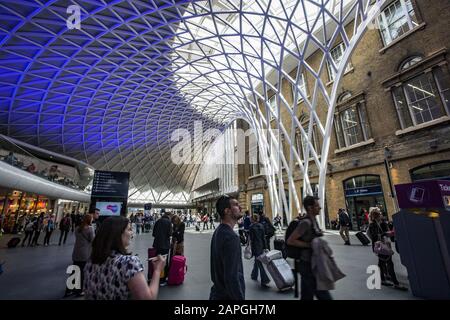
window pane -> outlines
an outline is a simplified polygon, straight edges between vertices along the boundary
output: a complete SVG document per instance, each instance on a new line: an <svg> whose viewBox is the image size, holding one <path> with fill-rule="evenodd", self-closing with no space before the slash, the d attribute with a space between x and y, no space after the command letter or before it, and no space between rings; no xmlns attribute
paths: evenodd
<svg viewBox="0 0 450 320"><path fill-rule="evenodd" d="M271 111L270 112L270 119L273 119L277 113L276 104L276 95L273 95L269 100L269 106Z"/></svg>
<svg viewBox="0 0 450 320"><path fill-rule="evenodd" d="M363 103L359 103L358 105L358 109L360 114L361 126L363 129L365 133L365 139L363 140L367 140L371 138L371 132L365 108L365 104Z"/></svg>
<svg viewBox="0 0 450 320"><path fill-rule="evenodd" d="M343 42L330 51L330 54L332 59L337 67L341 61L345 50L345 46ZM329 62L327 60L327 65L329 76L330 81L334 80L335 76L335 74L334 70ZM351 65L349 61L346 68L345 72L349 71L351 69Z"/></svg>
<svg viewBox="0 0 450 320"><path fill-rule="evenodd" d="M347 146L350 146L363 141L361 131L359 127L358 121L358 116L357 111L355 106L346 110L342 114L342 122L344 138Z"/></svg>
<svg viewBox="0 0 450 320"><path fill-rule="evenodd" d="M439 103L438 97L433 85L433 79L431 74L423 74L407 82L404 87L407 95L409 106L417 124L425 123L443 116L442 108Z"/></svg>
<svg viewBox="0 0 450 320"><path fill-rule="evenodd" d="M450 116L450 76L448 70L448 69L437 68L434 72L437 80L440 92L442 96L443 102L447 110L447 112Z"/></svg>
<svg viewBox="0 0 450 320"><path fill-rule="evenodd" d="M338 116L335 116L335 127L337 140L338 146L338 148L344 148L345 146L345 145L342 134L341 125Z"/></svg>
<svg viewBox="0 0 450 320"><path fill-rule="evenodd" d="M306 97L307 95L306 85L305 82L304 76L303 73L299 79L299 81L297 89L301 91ZM293 84L291 88L292 88L292 96L294 102L296 91L296 86ZM303 98L300 93L301 92L298 92L297 99L297 104L301 102L303 99Z"/></svg>
<svg viewBox="0 0 450 320"><path fill-rule="evenodd" d="M405 99L402 88L398 87L393 90L393 95L394 101L397 111L401 126L402 130L413 125L407 105L406 99Z"/></svg>

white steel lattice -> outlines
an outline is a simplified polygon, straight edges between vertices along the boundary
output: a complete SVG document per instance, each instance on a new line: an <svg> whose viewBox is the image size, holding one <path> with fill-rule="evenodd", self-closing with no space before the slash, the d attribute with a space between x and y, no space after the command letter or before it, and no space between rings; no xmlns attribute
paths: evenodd
<svg viewBox="0 0 450 320"><path fill-rule="evenodd" d="M178 128L192 129L194 121L201 120L205 131L211 128L223 129L237 118L245 119L256 132L261 153L266 169L273 214L281 211L283 203L290 213L301 210L293 179L294 172L302 172L305 193L311 193L308 173L310 157L320 170L319 193L323 205L327 161L336 97L342 76L354 49L386 0L274 0L252 1L229 0L189 1L160 0L72 1L29 1L1 0L0 11L3 22L0 27L0 132L76 158L103 169L131 171L131 199L154 202L182 202L188 200L199 164L174 165L169 155L173 144L170 140L171 132ZM82 8L81 30L68 30L66 24L66 8L74 3ZM299 120L297 100L300 95L307 107L309 121L306 129ZM340 62L333 60L330 51L339 39L345 46ZM281 90L283 80L295 86L294 97L289 97ZM316 66L310 65L305 58L314 52L319 52L321 62ZM299 131L305 142L301 153L295 148L295 131ZM307 94L301 82L303 77L315 80ZM327 86L327 67L335 74L331 90ZM313 142L313 127L323 144L316 147ZM271 109L268 98L270 93L275 93L275 108ZM316 110L321 99L327 106L327 110ZM288 114L289 121L281 121L281 113ZM290 150L281 150L283 138ZM354 20L352 31L343 29ZM201 156L200 150L193 150L193 156ZM270 129L263 136L258 129ZM289 187L286 195L284 186L285 180ZM295 76L288 72L297 67Z"/></svg>

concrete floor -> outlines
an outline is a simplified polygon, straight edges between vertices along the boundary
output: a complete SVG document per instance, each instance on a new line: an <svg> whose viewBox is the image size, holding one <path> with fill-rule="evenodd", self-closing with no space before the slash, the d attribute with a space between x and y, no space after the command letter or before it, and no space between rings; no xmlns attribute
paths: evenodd
<svg viewBox="0 0 450 320"><path fill-rule="evenodd" d="M49 247L19 247L12 249L6 249L6 243L10 236L5 234L0 240L0 262L6 262L3 266L4 272L0 277L0 299L62 299L65 290L66 268L71 262L71 257L74 240L73 234L69 237L65 246L56 245L60 235L56 231ZM335 258L338 265L347 276L336 284L336 289L331 292L334 299L353 300L367 299L372 300L386 299L391 300L398 300L415 299L410 291L406 292L399 291L392 288L383 287L379 290L369 290L365 284L369 275L366 272L368 266L377 263L377 259L373 254L370 247L363 247L352 235L352 246L345 246L337 233L331 231L326 233L325 238L333 249ZM209 268L210 244L212 231L195 232L192 228L187 228L185 236L185 253L188 264L188 271L183 285L175 287L160 287L159 300L201 300L208 299L211 285ZM279 293L272 281L269 289L262 289L258 282L250 280L250 273L253 266L253 260L244 260L244 268L246 283L246 300L294 300L293 291ZM144 259L147 254L147 248L151 246L153 240L150 234L141 234L135 236L130 250ZM400 282L408 286L406 269L400 264L398 254L395 254L394 261L397 275ZM41 234L41 244L44 239Z"/></svg>

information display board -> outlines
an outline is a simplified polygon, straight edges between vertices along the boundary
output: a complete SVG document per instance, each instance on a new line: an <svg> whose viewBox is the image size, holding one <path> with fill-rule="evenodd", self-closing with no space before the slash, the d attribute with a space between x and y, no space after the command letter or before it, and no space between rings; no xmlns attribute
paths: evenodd
<svg viewBox="0 0 450 320"><path fill-rule="evenodd" d="M126 198L128 197L129 177L129 172L124 172L102 171L96 170L94 176L91 197L109 197Z"/></svg>

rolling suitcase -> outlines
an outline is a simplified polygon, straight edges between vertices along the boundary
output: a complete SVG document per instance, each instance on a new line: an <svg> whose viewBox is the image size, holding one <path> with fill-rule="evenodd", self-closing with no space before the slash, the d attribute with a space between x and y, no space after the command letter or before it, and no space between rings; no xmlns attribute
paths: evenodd
<svg viewBox="0 0 450 320"><path fill-rule="evenodd" d="M172 257L168 274L168 285L179 285L183 283L184 281L185 275L187 271L186 258L185 256L177 255L176 255Z"/></svg>
<svg viewBox="0 0 450 320"><path fill-rule="evenodd" d="M358 232L357 234L356 232L356 236L360 242L361 242L363 246L366 246L370 244L370 241L368 237L362 232Z"/></svg>
<svg viewBox="0 0 450 320"><path fill-rule="evenodd" d="M273 260L267 265L267 269L269 273L274 281L277 288L281 291L290 290L295 283L294 275L290 266L285 259L281 258L279 259Z"/></svg>
<svg viewBox="0 0 450 320"><path fill-rule="evenodd" d="M257 258L266 266L266 267L275 284L280 291L288 290L294 286L295 282L294 275L292 271L291 267L288 263L282 256L281 251L277 250L273 250L266 252Z"/></svg>
<svg viewBox="0 0 450 320"><path fill-rule="evenodd" d="M15 238L10 239L7 244L7 247L10 248L15 248L20 242L20 238L18 237L13 237Z"/></svg>

